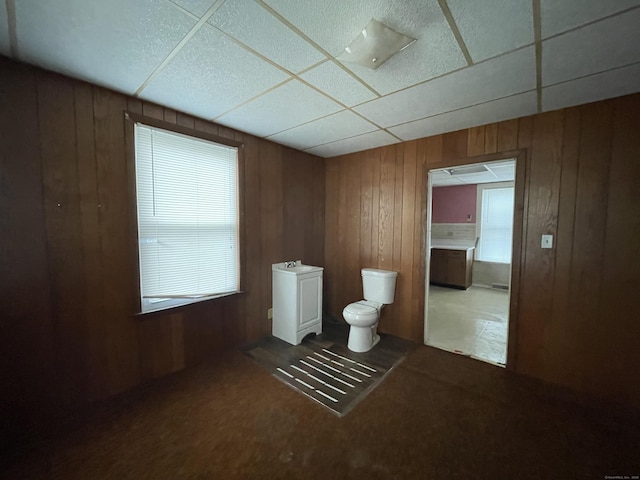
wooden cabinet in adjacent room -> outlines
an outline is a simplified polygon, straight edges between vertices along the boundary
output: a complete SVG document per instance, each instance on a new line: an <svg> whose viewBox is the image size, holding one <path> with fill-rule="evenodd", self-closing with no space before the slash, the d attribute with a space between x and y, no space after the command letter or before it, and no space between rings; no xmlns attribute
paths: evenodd
<svg viewBox="0 0 640 480"><path fill-rule="evenodd" d="M466 289L470 287L472 282L473 248L452 249L438 248L431 248L430 283L434 284Z"/></svg>

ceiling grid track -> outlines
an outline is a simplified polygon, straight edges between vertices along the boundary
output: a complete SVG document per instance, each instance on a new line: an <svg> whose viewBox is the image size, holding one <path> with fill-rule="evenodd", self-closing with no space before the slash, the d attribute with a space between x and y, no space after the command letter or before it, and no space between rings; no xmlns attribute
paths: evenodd
<svg viewBox="0 0 640 480"><path fill-rule="evenodd" d="M157 0L157 8L149 9L149 0L128 0L118 10L99 0L36 2L0 0L0 50L8 57L118 91L301 150L327 158L470 127L636 93L640 76L640 0L565 2L526 0L524 6L514 2L471 3L460 0L373 2L366 11L360 2L292 2L280 0ZM383 19L418 38L411 52L373 73L342 60L343 43L369 19Z"/></svg>
<svg viewBox="0 0 640 480"><path fill-rule="evenodd" d="M327 57L331 61L358 82L369 90L378 97L381 97L382 95L343 65L333 57L330 53L325 50L276 11L262 0L256 0L261 6L291 30L293 31L319 51Z"/></svg>
<svg viewBox="0 0 640 480"><path fill-rule="evenodd" d="M438 0L439 5L460 48L464 56L468 67L474 64L469 51L450 10L448 5L445 0Z"/></svg>
<svg viewBox="0 0 640 480"><path fill-rule="evenodd" d="M207 11L178 44L135 92L133 96L138 97L149 84L164 68L199 30L216 11L223 5L225 0L217 0Z"/></svg>
<svg viewBox="0 0 640 480"><path fill-rule="evenodd" d="M533 14L534 37L535 41L536 82L537 104L537 112L539 113L543 112L542 107L542 49L541 16L540 0L532 0Z"/></svg>

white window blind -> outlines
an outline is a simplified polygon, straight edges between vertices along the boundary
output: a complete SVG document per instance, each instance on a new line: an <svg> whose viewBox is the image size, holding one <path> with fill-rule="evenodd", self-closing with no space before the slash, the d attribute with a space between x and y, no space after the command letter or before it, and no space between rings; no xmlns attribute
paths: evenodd
<svg viewBox="0 0 640 480"><path fill-rule="evenodd" d="M227 146L136 123L135 128L135 149L141 295L144 310L154 309L148 305L161 299L196 298L233 292L239 290L238 205L238 175L237 148Z"/></svg>
<svg viewBox="0 0 640 480"><path fill-rule="evenodd" d="M510 263L511 259L514 206L514 187L498 188L483 188L480 184L477 188L482 189L480 220L480 232L478 245L477 260L500 263Z"/></svg>

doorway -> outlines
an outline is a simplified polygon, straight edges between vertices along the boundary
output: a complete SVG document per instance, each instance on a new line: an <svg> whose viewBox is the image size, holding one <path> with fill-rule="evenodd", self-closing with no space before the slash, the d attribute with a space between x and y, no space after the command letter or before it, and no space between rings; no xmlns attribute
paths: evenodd
<svg viewBox="0 0 640 480"><path fill-rule="evenodd" d="M432 169L428 173L427 243L427 261L425 301L425 344L503 367L507 365L507 356L512 288L512 253L516 197L516 157L479 163Z"/></svg>

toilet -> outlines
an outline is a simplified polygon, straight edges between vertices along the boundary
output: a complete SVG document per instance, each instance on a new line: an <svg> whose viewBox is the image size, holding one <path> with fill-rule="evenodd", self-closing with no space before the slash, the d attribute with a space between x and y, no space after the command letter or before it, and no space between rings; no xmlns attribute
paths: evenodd
<svg viewBox="0 0 640 480"><path fill-rule="evenodd" d="M397 272L377 269L364 268L361 270L364 299L347 305L343 311L343 317L350 326L348 345L349 350L360 353L369 351L377 344L380 338L376 331L381 309L384 305L392 304L394 300Z"/></svg>

